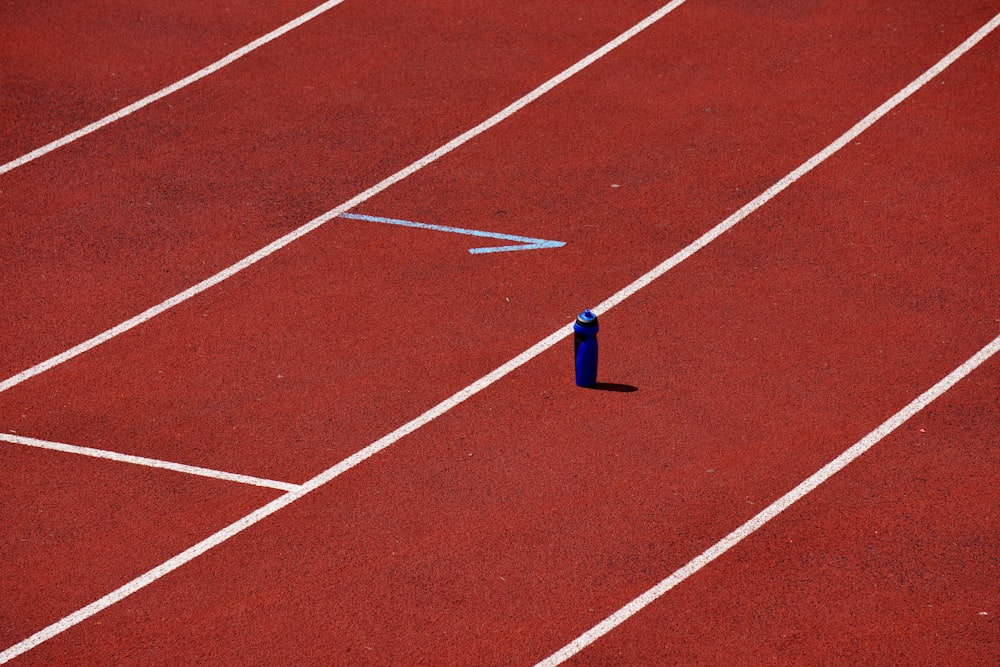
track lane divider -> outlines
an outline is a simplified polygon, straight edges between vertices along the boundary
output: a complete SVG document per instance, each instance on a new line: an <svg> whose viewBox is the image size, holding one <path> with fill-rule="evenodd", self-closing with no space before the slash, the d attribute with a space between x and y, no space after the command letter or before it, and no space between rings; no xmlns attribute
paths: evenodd
<svg viewBox="0 0 1000 667"><path fill-rule="evenodd" d="M20 445L79 455L148 467L156 468L232 482L276 489L288 492L296 489L300 485L251 476L145 457L131 455L113 451L44 440L6 433L0 433L0 441Z"/></svg>
<svg viewBox="0 0 1000 667"><path fill-rule="evenodd" d="M300 26L345 1L346 0L330 0L313 9L192 74L117 111L11 161L0 165L0 175L4 174L107 126L208 76L266 44Z"/></svg>
<svg viewBox="0 0 1000 667"><path fill-rule="evenodd" d="M631 28L484 121L352 198L281 237L241 260L179 293L125 321L67 350L0 382L0 393L32 377L63 363L124 333L203 292L262 260L328 222L347 212L451 152L509 117L655 23L682 4L687 0L674 0Z"/></svg>
<svg viewBox="0 0 1000 667"><path fill-rule="evenodd" d="M299 486L296 490L288 492L90 604L68 615L0 653L0 664L5 663L124 599L344 473L465 401L567 337L574 330L570 322L496 369L395 430ZM360 195L330 213L332 218L405 177L408 169L416 171L492 126L511 114L556 85L560 76L567 78L595 60L623 42L682 4L684 0L678 0L669 4L608 44L486 121ZM688 246L600 304L600 312L605 312L709 243L735 224L728 224L730 219L757 202L742 218L761 206L831 154L825 149L790 174L801 173L786 183L787 177L765 192L772 193L765 199L759 197ZM999 14L896 95L842 136L853 138L946 68L1000 25ZM918 411L995 353L1000 346L1000 336L910 405ZM848 142L839 139L830 145L841 147ZM866 123L865 127L855 133L855 128ZM936 388L941 392L932 395ZM311 229L298 234L297 238Z"/></svg>

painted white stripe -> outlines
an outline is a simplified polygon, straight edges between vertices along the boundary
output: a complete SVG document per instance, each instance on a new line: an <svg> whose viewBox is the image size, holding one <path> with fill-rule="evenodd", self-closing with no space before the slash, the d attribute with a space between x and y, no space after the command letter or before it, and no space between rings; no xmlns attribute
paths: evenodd
<svg viewBox="0 0 1000 667"><path fill-rule="evenodd" d="M17 168L113 123L208 76L268 43L345 1L343 0L330 0L246 45L187 77L176 82L84 127L0 166L0 175Z"/></svg>
<svg viewBox="0 0 1000 667"><path fill-rule="evenodd" d="M681 5L686 0L674 0L630 29L527 94L493 116L368 189L218 273L98 335L36 365L0 382L0 393L108 341L214 286L260 261L340 215L352 209L396 183L406 178L499 123L650 26Z"/></svg>
<svg viewBox="0 0 1000 667"><path fill-rule="evenodd" d="M281 490L286 492L296 490L299 485L183 464L99 449L43 440L5 433L0 433L0 441L32 447L63 452L143 466L164 469L187 474Z"/></svg>
<svg viewBox="0 0 1000 667"><path fill-rule="evenodd" d="M553 667L566 661L652 603L669 591L731 549L859 457L952 387L1000 350L1000 337L997 337L962 364L863 438L759 513L669 576L628 603L567 645L541 662L535 667Z"/></svg>
<svg viewBox="0 0 1000 667"><path fill-rule="evenodd" d="M354 467L457 406L562 340L572 332L572 323L568 323L541 341L493 371L394 431L301 485L298 489L285 494L101 598L43 629L0 653L0 664L7 662L127 597L180 567ZM997 26L1000 19L999 13L995 18L929 71L940 72ZM606 311L653 280L647 278L661 267L657 267L604 302L602 312ZM995 352L1000 340L995 341L968 362L947 377L954 377L954 383ZM680 1L668 5L658 13L679 6ZM931 390L925 393L928 402L932 399ZM704 246L707 242L689 252L687 256ZM945 386L942 380L942 393L952 385ZM336 209L336 215L346 211ZM916 80L926 82L923 76Z"/></svg>

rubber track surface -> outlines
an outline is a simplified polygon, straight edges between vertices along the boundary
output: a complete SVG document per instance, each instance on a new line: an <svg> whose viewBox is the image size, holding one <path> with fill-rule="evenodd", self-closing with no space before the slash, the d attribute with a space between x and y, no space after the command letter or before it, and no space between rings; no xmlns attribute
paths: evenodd
<svg viewBox="0 0 1000 667"><path fill-rule="evenodd" d="M735 229L602 318L602 392L573 388L568 340L357 468L152 585L23 655L20 664L170 663L527 664L542 659L672 572L834 457L987 343L1000 331L996 167L999 40L993 35L905 104ZM0 395L0 430L301 483L480 377L681 248L811 156L934 63L1000 9L996 2L954 7L915 2L774 3L692 2L506 122L362 206L362 213L565 240L562 249L472 257L468 238L340 220L144 326ZM4 307L3 364L13 373L162 299L349 197L489 115L651 11L652 3L601 3L581 16L558 2L529 10L500 3L483 16L468 8L349 2L202 86L3 178L12 301ZM989 496L995 471L996 361L746 543L579 656L580 664L720 663L737 656L780 664L824 661L996 663L996 513ZM3 448L18 481L3 501L19 508L8 529L38 536L4 572L11 609L4 639L15 643L267 500L275 492L239 488L138 470L109 478L111 465ZM121 522L75 530L119 494L128 499ZM131 536L149 527L150 541L130 555ZM54 509L51 520L31 514L43 499Z"/></svg>

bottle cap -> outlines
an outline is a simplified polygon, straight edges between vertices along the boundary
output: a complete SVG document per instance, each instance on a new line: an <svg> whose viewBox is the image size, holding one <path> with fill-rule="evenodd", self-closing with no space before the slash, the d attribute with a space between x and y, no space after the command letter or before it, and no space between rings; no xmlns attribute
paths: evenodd
<svg viewBox="0 0 1000 667"><path fill-rule="evenodd" d="M592 313L588 308L578 316L576 320L576 324L585 327L598 327L597 316Z"/></svg>

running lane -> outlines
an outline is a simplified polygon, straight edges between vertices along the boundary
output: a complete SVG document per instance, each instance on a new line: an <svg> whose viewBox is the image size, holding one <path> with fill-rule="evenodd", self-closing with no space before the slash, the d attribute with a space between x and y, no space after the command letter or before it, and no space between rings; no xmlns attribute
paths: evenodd
<svg viewBox="0 0 1000 667"><path fill-rule="evenodd" d="M111 655L135 660L245 662L266 655L270 660L327 663L525 663L542 658L686 562L839 453L994 337L998 330L997 228L992 223L995 140L998 40L993 36L911 100L755 215L604 318L602 380L636 386L637 392L582 391L572 387L569 345L553 349L380 455L155 584L32 651L23 662L87 664ZM915 51L898 57L918 72L936 59ZM563 208L564 219L588 208L587 192L572 192L575 209ZM580 299L607 296L609 291L583 279ZM608 265L631 261L603 239ZM636 230L608 225L606 234L624 238ZM977 26L941 39L953 47ZM519 333L505 327L503 345L515 347ZM421 286L401 280L398 285L418 296ZM429 332L407 328L394 331L419 337ZM53 372L12 391L38 386ZM428 318L404 320L418 328Z"/></svg>
<svg viewBox="0 0 1000 667"><path fill-rule="evenodd" d="M496 2L487 11L444 3L401 6L396 3L354 2L231 67L115 125L0 177L3 244L2 365L4 377L99 331L180 290L354 194L474 124L647 14L653 3L606 3L579 9L562 2L529 8ZM25 510L5 513L11 544L4 565L5 643L13 643L274 497L275 491L234 489L204 480L176 482L178 475L48 453L4 443L5 471L17 481L5 485L3 505ZM104 443L102 423L121 436L112 413L81 425L89 443ZM119 393L117 411L132 400ZM106 480L119 469L120 483ZM6 425L16 432L19 415ZM73 412L67 403L52 412ZM110 385L99 379L91 388ZM157 384L156 373L144 383Z"/></svg>
<svg viewBox="0 0 1000 667"><path fill-rule="evenodd" d="M5 2L0 10L0 149L0 165L74 131L183 78L318 5L318 0L286 0L266 3L252 2L189 1L165 3L140 1L94 3L87 0L73 0L56 3Z"/></svg>
<svg viewBox="0 0 1000 667"><path fill-rule="evenodd" d="M0 639L6 647L71 610L80 607L176 554L208 533L222 527L278 495L278 491L57 452L48 452L0 441L0 466L4 472L0 489L0 553L4 554L0 577L3 603L0 607Z"/></svg>
<svg viewBox="0 0 1000 667"><path fill-rule="evenodd" d="M299 483L416 416L565 323L581 306L596 303L709 228L832 140L977 28L978 13L950 17L942 8L916 19L905 4L889 12L862 2L804 14L758 14L699 4L683 6L657 26L492 131L363 205L363 212L569 241L563 249L469 256L470 238L354 221L338 221L125 336L0 394L0 428L31 437L96 447ZM316 173L317 188L329 175Z"/></svg>
<svg viewBox="0 0 1000 667"><path fill-rule="evenodd" d="M995 489L1000 463L996 444L1000 439L1000 361L993 359L892 435L758 533L580 654L570 665L839 664L956 665L995 665L1000 663L998 569L1000 525Z"/></svg>
<svg viewBox="0 0 1000 667"><path fill-rule="evenodd" d="M0 260L4 298L0 306L0 376L5 378L73 346L187 288L362 191L483 120L644 17L658 2L603 2L580 9L577 3L492 3L487 7L446 3L347 2L207 78L100 131L0 177Z"/></svg>

